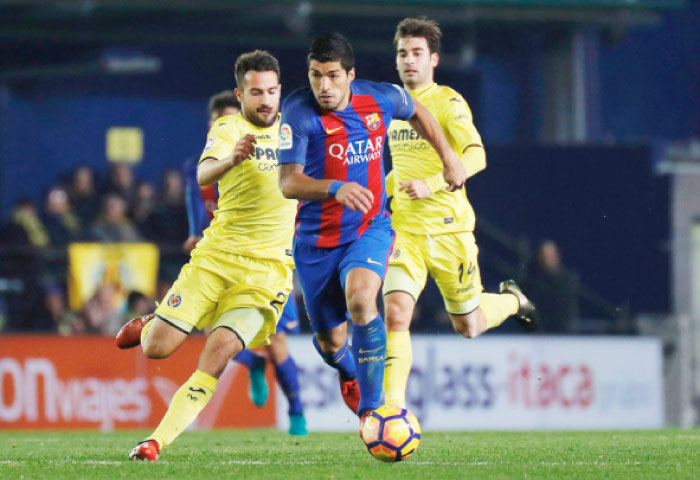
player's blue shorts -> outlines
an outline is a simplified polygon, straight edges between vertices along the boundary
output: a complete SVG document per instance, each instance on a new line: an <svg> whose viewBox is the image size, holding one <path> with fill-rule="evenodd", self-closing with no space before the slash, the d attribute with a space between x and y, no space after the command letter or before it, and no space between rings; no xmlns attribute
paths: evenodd
<svg viewBox="0 0 700 480"><path fill-rule="evenodd" d="M358 267L366 268L375 272L384 280L395 236L390 217L386 216L373 224L355 241L333 248L320 248L295 240L294 249L294 257L297 273L304 295L307 310L314 333L329 331L346 320L347 309L344 291L346 277L349 271Z"/></svg>
<svg viewBox="0 0 700 480"><path fill-rule="evenodd" d="M299 333L300 329L300 324L297 305L293 292L289 296L281 317L277 325L276 333Z"/></svg>

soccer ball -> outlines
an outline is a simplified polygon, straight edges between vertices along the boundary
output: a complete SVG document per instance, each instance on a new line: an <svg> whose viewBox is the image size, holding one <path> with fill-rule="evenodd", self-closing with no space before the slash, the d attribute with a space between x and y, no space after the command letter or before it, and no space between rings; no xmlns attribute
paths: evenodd
<svg viewBox="0 0 700 480"><path fill-rule="evenodd" d="M415 416L405 408L393 405L384 405L370 413L361 429L361 436L370 454L380 460L387 462L395 462L407 459L415 452L420 442L421 434L421 428Z"/></svg>

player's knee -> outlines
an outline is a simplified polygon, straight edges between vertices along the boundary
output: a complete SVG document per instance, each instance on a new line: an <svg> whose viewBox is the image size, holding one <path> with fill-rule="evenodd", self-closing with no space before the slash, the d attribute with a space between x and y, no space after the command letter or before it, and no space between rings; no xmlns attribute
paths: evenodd
<svg viewBox="0 0 700 480"><path fill-rule="evenodd" d="M214 341L208 341L206 346L208 359L214 364L225 366L234 356L242 350L240 340L234 342L221 340L216 340Z"/></svg>
<svg viewBox="0 0 700 480"><path fill-rule="evenodd" d="M266 349L268 353L270 360L274 365L278 365L284 362L289 356L287 347L286 336L278 334L276 334L270 337L271 342Z"/></svg>
<svg viewBox="0 0 700 480"><path fill-rule="evenodd" d="M143 353L146 358L153 359L163 359L168 357L173 353L174 349L168 342L163 339L150 335L145 338L142 347Z"/></svg>
<svg viewBox="0 0 700 480"><path fill-rule="evenodd" d="M376 302L377 291L372 292L370 288L356 288L347 293L347 308L353 322L363 325L368 323L374 319L377 315Z"/></svg>
<svg viewBox="0 0 700 480"><path fill-rule="evenodd" d="M390 331L405 331L409 329L411 321L411 314L410 309L405 308L399 304L391 302L385 302L385 313L387 329Z"/></svg>
<svg viewBox="0 0 700 480"><path fill-rule="evenodd" d="M462 317L460 318L453 318L452 321L455 331L461 335L465 338L471 339L479 336L481 332L479 328L478 323L475 319L468 317Z"/></svg>

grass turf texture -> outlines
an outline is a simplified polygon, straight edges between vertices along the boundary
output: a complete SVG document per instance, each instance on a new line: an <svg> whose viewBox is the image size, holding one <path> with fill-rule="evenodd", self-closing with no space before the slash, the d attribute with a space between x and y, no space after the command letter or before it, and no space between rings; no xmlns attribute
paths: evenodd
<svg viewBox="0 0 700 480"><path fill-rule="evenodd" d="M367 452L357 433L316 433L300 438L269 430L242 431L186 432L171 446L166 449L156 463L133 462L126 459L130 449L143 437L145 432L0 432L0 479L38 478L62 479L161 478L226 478L259 479L297 478L312 479L436 479L561 478L663 479L700 478L700 430L619 431L605 432L462 432L454 433L424 432L420 449L406 462L385 464L372 458Z"/></svg>

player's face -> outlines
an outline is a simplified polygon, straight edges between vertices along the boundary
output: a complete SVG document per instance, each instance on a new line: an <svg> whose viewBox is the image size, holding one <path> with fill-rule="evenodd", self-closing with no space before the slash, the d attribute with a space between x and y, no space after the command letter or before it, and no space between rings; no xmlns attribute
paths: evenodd
<svg viewBox="0 0 700 480"><path fill-rule="evenodd" d="M311 59L309 67L309 81L315 97L320 106L326 110L337 111L342 110L347 106L350 96L350 84L355 77L355 71L353 67L349 72L344 69L339 61L322 63Z"/></svg>
<svg viewBox="0 0 700 480"><path fill-rule="evenodd" d="M276 121L279 108L279 104L281 92L281 86L276 72L272 71L257 72L251 70L245 74L244 79L243 90L237 88L235 92L242 106L242 111L245 118L250 122L257 126L264 127L269 127Z"/></svg>
<svg viewBox="0 0 700 480"><path fill-rule="evenodd" d="M431 53L428 47L427 40L423 37L407 37L399 39L397 46L397 55L396 59L399 75L404 85L409 89L413 89L420 88L433 82L433 74L434 68L438 65L439 57L437 53Z"/></svg>
<svg viewBox="0 0 700 480"><path fill-rule="evenodd" d="M223 109L211 112L209 122L209 129L211 129L214 123L220 118L226 116L234 115L238 113L240 109L230 106L228 106Z"/></svg>

